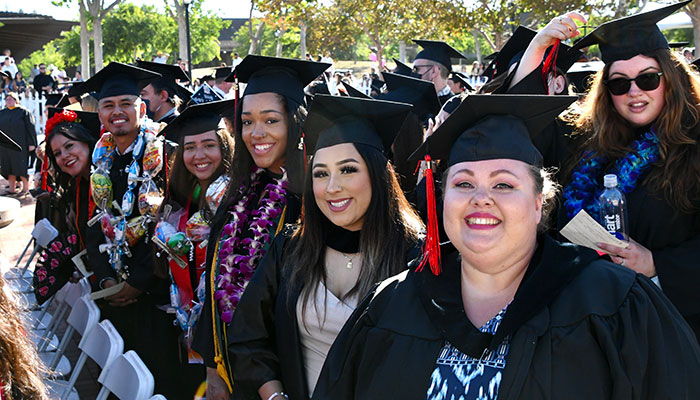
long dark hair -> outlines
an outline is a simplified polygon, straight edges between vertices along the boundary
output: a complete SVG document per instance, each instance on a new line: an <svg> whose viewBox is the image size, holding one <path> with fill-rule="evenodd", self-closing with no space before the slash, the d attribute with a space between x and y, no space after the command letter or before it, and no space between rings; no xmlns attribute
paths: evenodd
<svg viewBox="0 0 700 400"><path fill-rule="evenodd" d="M656 60L660 67L665 85L664 97L665 105L654 123L659 141L660 157L649 174L644 179L645 183L662 193L666 201L676 209L683 212L694 212L699 209L698 202L700 195L700 147L697 142L700 137L700 76L690 70L688 65L668 49L660 49L643 54ZM635 138L635 130L627 121L616 112L611 97L603 81L608 75L611 64L595 75L591 89L585 100L582 113L575 122L578 132L586 137L584 148L593 150L595 154L605 156L611 159L622 157L630 150L629 146Z"/></svg>
<svg viewBox="0 0 700 400"><path fill-rule="evenodd" d="M52 201L55 205L54 210L62 213L71 208L70 204L76 201L74 187L76 181L82 177L73 177L61 170L57 163L55 156L51 148L51 142L57 135L61 135L71 140L84 143L88 146L88 162L90 162L92 153L97 140L84 126L76 122L64 122L55 126L46 140L45 149L45 153L51 166L55 172L55 190L52 196ZM60 231L63 226L64 219L57 216L53 216L51 221ZM89 190L88 184L85 184L85 190Z"/></svg>
<svg viewBox="0 0 700 400"><path fill-rule="evenodd" d="M373 284L398 273L407 268L406 254L410 247L417 245L420 233L424 230L423 223L407 201L400 187L393 168L382 153L367 145L353 144L367 165L369 173L372 195L361 230L359 251L362 258L362 268L356 284L342 298L347 298L357 295L362 296L370 290ZM320 282L324 282L327 278L324 266L325 238L330 222L317 206L313 191L312 173L306 176L304 187L302 221L290 240L286 252L285 269L291 272L290 283L292 287L302 286L300 300L305 304L314 293Z"/></svg>
<svg viewBox="0 0 700 400"><path fill-rule="evenodd" d="M161 215L162 211L167 204L174 206L176 212L178 207L186 207L187 202L192 194L198 179L190 172L189 172L184 164L183 156L184 150L184 140L185 136L183 136L175 153L169 169L168 186L169 198L161 204L158 215ZM216 136L219 144L221 153L221 163L212 176L212 180L224 174L229 174L231 170L233 162L233 151L234 146L233 139L227 129L216 129ZM154 257L154 271L156 275L162 278L167 278L169 265L166 257ZM205 215L212 216L218 210L209 210L207 207L205 192L200 194L198 210L206 210Z"/></svg>
<svg viewBox="0 0 700 400"><path fill-rule="evenodd" d="M233 156L233 164L229 174L231 178L224 201L215 214L212 223L210 236L218 241L219 234L230 217L228 210L241 199L238 189L242 186L247 186L250 182L250 175L255 164L242 139L242 104L246 97L242 97L235 112L235 131L234 138L235 148ZM305 153L298 148L302 135L302 126L305 120L307 113L305 108L292 100L280 95L276 94L286 110L286 114L288 130L284 166L288 173L288 191L298 193L303 186L305 166ZM214 246L210 245L207 252L207 265L212 262Z"/></svg>

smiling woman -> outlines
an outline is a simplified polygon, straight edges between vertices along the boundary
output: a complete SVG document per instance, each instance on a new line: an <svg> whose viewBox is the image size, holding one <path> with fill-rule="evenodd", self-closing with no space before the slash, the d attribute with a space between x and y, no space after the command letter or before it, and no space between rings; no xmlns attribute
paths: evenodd
<svg viewBox="0 0 700 400"><path fill-rule="evenodd" d="M301 127L306 115L304 88L327 68L329 64L279 58L248 55L226 80L246 83L246 88L233 114L235 148L232 167L229 172L230 184L223 204L213 219L206 261L207 268L206 303L203 308L202 320L198 325L193 346L202 356L207 367L207 399L228 399L231 389L231 365L228 359L225 331L231 329L229 325L241 295L275 236L287 222L295 222L301 213L299 196L304 176L305 153Z"/></svg>
<svg viewBox="0 0 700 400"><path fill-rule="evenodd" d="M304 127L308 149L314 149L304 187L304 213L300 225L278 236L242 297L228 334L229 355L234 367L234 398L279 398L308 399L313 392L326 355L338 332L359 301L373 284L406 268L406 263L417 250L418 235L422 225L404 197L386 154L411 107L407 104L333 96L316 95Z"/></svg>
<svg viewBox="0 0 700 400"><path fill-rule="evenodd" d="M444 228L451 245L443 245L438 267L406 272L382 282L356 309L331 347L312 399L461 399L533 398L604 399L625 397L648 398L664 397L693 398L700 395L700 386L695 378L700 371L700 352L691 331L675 308L647 278L599 258L592 250L557 242L537 231L546 202L548 178L541 174L543 157L529 139L574 100L560 96L506 96L495 95L468 95L453 115L432 134L415 154L416 158L428 155L448 168L444 198Z"/></svg>

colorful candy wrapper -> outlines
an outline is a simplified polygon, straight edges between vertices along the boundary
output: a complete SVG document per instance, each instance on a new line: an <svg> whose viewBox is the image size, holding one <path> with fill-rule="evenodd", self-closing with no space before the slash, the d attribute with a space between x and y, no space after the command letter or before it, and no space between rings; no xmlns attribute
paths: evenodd
<svg viewBox="0 0 700 400"><path fill-rule="evenodd" d="M133 246L145 235L146 231L146 226L143 215L132 219L128 221L126 225L125 235L129 246Z"/></svg>
<svg viewBox="0 0 700 400"><path fill-rule="evenodd" d="M190 241L184 233L180 232L176 232L168 237L166 243L169 248L177 255L186 255L191 251L192 245Z"/></svg>
<svg viewBox="0 0 700 400"><path fill-rule="evenodd" d="M229 183L230 179L227 175L221 175L209 185L206 192L206 196L205 200L212 214L215 213L221 202L225 194L227 187Z"/></svg>
<svg viewBox="0 0 700 400"><path fill-rule="evenodd" d="M116 145L114 141L113 136L109 133L104 133L95 145L92 155L92 161L97 167L106 171L110 170L113 162Z"/></svg>
<svg viewBox="0 0 700 400"><path fill-rule="evenodd" d="M143 165L144 173L146 176L151 178L157 175L161 170L163 166L163 145L162 140L157 139L147 143L144 150L143 161Z"/></svg>
<svg viewBox="0 0 700 400"><path fill-rule="evenodd" d="M138 205L140 214L146 216L146 215L154 217L163 200L163 195L155 183L151 180L146 180L141 186L139 190L138 201Z"/></svg>
<svg viewBox="0 0 700 400"><path fill-rule="evenodd" d="M116 236L114 226L112 225L110 216L107 214L103 214L100 219L101 228L104 233L106 238L112 241L114 241Z"/></svg>
<svg viewBox="0 0 700 400"><path fill-rule="evenodd" d="M210 228L209 224L201 214L200 212L196 212L189 218L186 224L186 233L189 238L194 242L200 242L208 238L210 232Z"/></svg>
<svg viewBox="0 0 700 400"><path fill-rule="evenodd" d="M167 238L177 232L173 225L165 221L159 221L156 226L154 235L159 238L163 243L167 243Z"/></svg>
<svg viewBox="0 0 700 400"><path fill-rule="evenodd" d="M93 173L90 178L91 183L90 188L93 200L98 207L103 208L107 208L112 202L113 194L112 183L107 174L103 170L99 169Z"/></svg>

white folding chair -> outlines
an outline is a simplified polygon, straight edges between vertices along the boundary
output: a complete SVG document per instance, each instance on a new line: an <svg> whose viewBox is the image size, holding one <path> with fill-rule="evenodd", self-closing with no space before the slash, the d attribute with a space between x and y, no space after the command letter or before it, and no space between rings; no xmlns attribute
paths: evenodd
<svg viewBox="0 0 700 400"><path fill-rule="evenodd" d="M75 400L79 399L77 391L74 387L88 357L94 361L103 370L112 363L123 351L124 343L122 338L109 320L103 320L87 332L82 338L78 346L81 351L74 368L68 381L56 380L45 381L50 393L52 399L59 398L63 400Z"/></svg>
<svg viewBox="0 0 700 400"><path fill-rule="evenodd" d="M65 295L62 302L56 310L52 319L47 328L43 332L35 331L35 333L39 333L39 338L34 340L38 347L39 352L52 351L48 348L52 342L56 332L60 324L66 317L76 300L81 297L85 297L90 294L91 288L89 282L85 277L75 284L69 283L65 285Z"/></svg>
<svg viewBox="0 0 700 400"><path fill-rule="evenodd" d="M147 400L153 395L154 385L154 378L136 352L131 350L117 357L111 365L102 370L98 380L103 386L97 396L97 400L106 400L109 394L112 393L121 400Z"/></svg>
<svg viewBox="0 0 700 400"><path fill-rule="evenodd" d="M45 218L36 223L32 231L30 240L24 250L17 262L13 270L6 274L7 279L14 279L13 285L13 290L26 292L31 290L31 287L33 275L28 272L29 267L34 258L42 249L46 249L51 242L58 236L58 230ZM18 269L19 265L27 250L32 243L35 243L32 252L24 267L20 270Z"/></svg>
<svg viewBox="0 0 700 400"><path fill-rule="evenodd" d="M82 336L90 329L99 322L100 311L95 302L86 297L79 297L74 304L67 320L68 325L64 334L61 339L58 349L54 352L40 352L39 355L42 360L49 368L53 372L61 376L68 376L71 370L71 366L69 360L64 355L70 341L76 332Z"/></svg>

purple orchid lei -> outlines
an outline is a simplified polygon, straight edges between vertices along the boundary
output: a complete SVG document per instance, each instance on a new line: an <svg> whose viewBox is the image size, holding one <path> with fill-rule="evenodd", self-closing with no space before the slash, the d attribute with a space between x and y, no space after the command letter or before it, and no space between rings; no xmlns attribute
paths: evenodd
<svg viewBox="0 0 700 400"><path fill-rule="evenodd" d="M224 227L218 255L219 266L219 274L216 279L216 290L214 296L224 323L230 323L236 307L259 262L265 254L271 238L270 229L274 229L274 220L283 212L286 202L287 173L283 170L282 177L267 185L262 194L256 210L251 207L264 168L257 168L251 175L249 185L241 186L237 192L242 195L239 202L231 209L232 221ZM248 229L254 235L244 238L243 230Z"/></svg>
<svg viewBox="0 0 700 400"><path fill-rule="evenodd" d="M585 155L572 174L571 181L564 189L563 193L565 209L569 218L573 218L583 208L596 219L598 213L598 205L596 200L602 191L599 181L604 165L609 161L603 156L595 156L589 150ZM627 194L633 191L638 181L652 166L659 159L659 141L653 129L644 134L632 144L632 150L621 159L616 162L610 172L618 175L620 189Z"/></svg>

